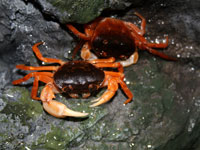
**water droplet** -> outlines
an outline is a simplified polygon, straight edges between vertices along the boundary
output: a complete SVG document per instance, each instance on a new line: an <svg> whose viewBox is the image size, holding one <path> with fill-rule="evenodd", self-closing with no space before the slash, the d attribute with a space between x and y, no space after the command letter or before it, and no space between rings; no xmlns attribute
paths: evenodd
<svg viewBox="0 0 200 150"><path fill-rule="evenodd" d="M188 132L191 132L193 129L195 125L196 121L194 119L190 119L189 121Z"/></svg>
<svg viewBox="0 0 200 150"><path fill-rule="evenodd" d="M133 114L129 114L129 117L133 117L135 115Z"/></svg>
<svg viewBox="0 0 200 150"><path fill-rule="evenodd" d="M147 144L147 148L152 148L152 145L149 144L148 146Z"/></svg>
<svg viewBox="0 0 200 150"><path fill-rule="evenodd" d="M156 38L155 41L155 43L159 44L159 42L160 44L159 39Z"/></svg>
<svg viewBox="0 0 200 150"><path fill-rule="evenodd" d="M134 147L136 145L134 143L130 143L129 145L130 147Z"/></svg>
<svg viewBox="0 0 200 150"><path fill-rule="evenodd" d="M192 67L191 66L190 71L194 71L195 69L196 68Z"/></svg>
<svg viewBox="0 0 200 150"><path fill-rule="evenodd" d="M26 146L25 147L26 150L32 150Z"/></svg>

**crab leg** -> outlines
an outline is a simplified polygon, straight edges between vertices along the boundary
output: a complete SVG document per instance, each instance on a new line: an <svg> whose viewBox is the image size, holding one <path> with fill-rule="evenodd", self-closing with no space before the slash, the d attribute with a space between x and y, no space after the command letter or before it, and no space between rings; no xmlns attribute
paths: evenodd
<svg viewBox="0 0 200 150"><path fill-rule="evenodd" d="M126 84L124 83L123 79L119 79L118 81L122 89L127 96L129 98L123 103L125 104L129 103L132 99L133 98L133 94L132 93L128 88Z"/></svg>
<svg viewBox="0 0 200 150"><path fill-rule="evenodd" d="M163 53L153 49L149 47L146 47L146 49L149 53L153 53L152 54L160 57L167 60L171 60L176 61L177 59L177 58L169 56Z"/></svg>
<svg viewBox="0 0 200 150"><path fill-rule="evenodd" d="M91 38L86 35L80 32L73 26L69 24L66 24L66 25L69 29L70 30L77 36L82 39L87 40L91 40L89 39Z"/></svg>
<svg viewBox="0 0 200 150"><path fill-rule="evenodd" d="M67 106L60 102L54 100L52 99L56 97L55 96L53 90L54 87L52 83L47 83L49 84L46 84L42 91L40 96L41 100L43 103L43 107L45 110L46 111L53 116L60 118L63 118L67 116L76 117L85 117L89 114L87 113L77 112L72 110L68 108L67 107Z"/></svg>
<svg viewBox="0 0 200 150"><path fill-rule="evenodd" d="M18 79L19 80L15 80L11 83L15 85L16 85L26 81L32 77L43 76L53 77L53 74L50 72L32 72L28 74L22 78Z"/></svg>
<svg viewBox="0 0 200 150"><path fill-rule="evenodd" d="M36 43L35 46L34 44L32 48L34 52L38 59L39 59L44 62L53 63L59 63L61 65L65 63L61 60L53 58L44 58L40 52L40 49L39 51L38 46L44 43L45 42L38 42L40 43Z"/></svg>
<svg viewBox="0 0 200 150"><path fill-rule="evenodd" d="M58 66L40 66L36 67L30 66L20 65L16 65L17 70L18 69L25 70L49 70L56 71L58 68Z"/></svg>
<svg viewBox="0 0 200 150"><path fill-rule="evenodd" d="M83 39L81 39L74 49L73 51L72 58L73 59L74 59L78 51L83 45L85 42Z"/></svg>
<svg viewBox="0 0 200 150"><path fill-rule="evenodd" d="M166 36L166 41L163 43L158 43L160 44L154 43L149 43L145 44L149 47L154 48L166 48L168 45L168 36Z"/></svg>
<svg viewBox="0 0 200 150"><path fill-rule="evenodd" d="M39 99L41 98L37 97L38 87L38 82L41 81L45 83L52 82L52 78L50 78L54 75L52 73L48 72L34 72L27 74L27 75L20 79L14 81L11 83L15 85L17 84L21 84L19 83L24 82L31 78L31 77L35 77L33 84L31 95L31 98L37 100L41 100Z"/></svg>
<svg viewBox="0 0 200 150"><path fill-rule="evenodd" d="M136 33L142 36L145 34L145 30L146 22L145 18L138 13L136 11L134 14L140 18L142 20L141 23L140 29L135 25L133 23L129 22L125 22L126 25L130 27L129 28L131 29L131 31Z"/></svg>
<svg viewBox="0 0 200 150"><path fill-rule="evenodd" d="M141 35L143 36L145 33L146 20L143 16L136 12L134 14L140 18L141 20L140 34Z"/></svg>
<svg viewBox="0 0 200 150"><path fill-rule="evenodd" d="M124 70L122 65L120 65L122 64L118 62L114 63L106 63L100 62L102 63L92 64L99 68L103 68L107 67L112 68L117 68L119 72L123 73Z"/></svg>
<svg viewBox="0 0 200 150"><path fill-rule="evenodd" d="M100 63L111 63L115 61L115 58L113 57L109 57L111 58L101 59L97 59L89 60L87 61L93 64Z"/></svg>
<svg viewBox="0 0 200 150"><path fill-rule="evenodd" d="M124 81L124 74L119 72L116 72L104 71L107 76L115 77L117 82L118 83L119 83L122 89L127 96L129 98L123 103L125 104L129 103L132 99L133 98L133 94L132 93L124 82L123 79Z"/></svg>

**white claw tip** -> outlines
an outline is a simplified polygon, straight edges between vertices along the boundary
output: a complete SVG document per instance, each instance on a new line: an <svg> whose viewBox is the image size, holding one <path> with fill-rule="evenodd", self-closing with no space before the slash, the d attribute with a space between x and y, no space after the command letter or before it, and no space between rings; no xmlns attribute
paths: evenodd
<svg viewBox="0 0 200 150"><path fill-rule="evenodd" d="M88 113L77 112L70 109L65 106L64 104L54 100L52 100L48 102L43 102L43 107L47 112L53 116L57 117L58 118L63 118L68 116L73 117L84 117L88 116Z"/></svg>
<svg viewBox="0 0 200 150"><path fill-rule="evenodd" d="M77 112L67 108L66 107L63 113L64 116L79 117L87 117L88 115L88 113Z"/></svg>

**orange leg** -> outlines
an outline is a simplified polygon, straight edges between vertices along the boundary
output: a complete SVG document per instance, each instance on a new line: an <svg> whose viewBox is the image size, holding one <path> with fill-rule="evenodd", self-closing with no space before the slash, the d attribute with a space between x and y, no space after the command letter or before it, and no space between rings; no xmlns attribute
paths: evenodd
<svg viewBox="0 0 200 150"><path fill-rule="evenodd" d="M118 79L118 81L122 89L127 96L129 98L123 103L125 104L129 103L132 99L133 98L133 94L132 93L124 82L123 79Z"/></svg>
<svg viewBox="0 0 200 150"><path fill-rule="evenodd" d="M154 48L166 48L168 45L168 35L166 38L166 42L164 43L158 43L160 44L154 43L149 43L145 44L149 47Z"/></svg>
<svg viewBox="0 0 200 150"><path fill-rule="evenodd" d="M26 70L51 70L55 71L60 67L56 66L40 66L36 67L30 66L21 65L17 65L16 67L17 69Z"/></svg>
<svg viewBox="0 0 200 150"><path fill-rule="evenodd" d="M149 47L146 47L146 49L149 53L153 53L152 54L160 57L164 59L169 60L176 61L177 59L177 58L169 56L161 52L155 50Z"/></svg>
<svg viewBox="0 0 200 150"><path fill-rule="evenodd" d="M40 43L36 43L32 48L34 52L38 59L39 59L44 62L53 63L59 63L61 65L65 63L65 62L62 61L62 60L51 58L44 58L40 52L40 49L39 51L38 46L44 43L45 42L38 42Z"/></svg>
<svg viewBox="0 0 200 150"><path fill-rule="evenodd" d="M53 73L47 72L34 72L27 74L27 75L20 79L13 81L12 84L16 85L26 81L32 77L35 77L39 75L42 76L53 77Z"/></svg>
<svg viewBox="0 0 200 150"><path fill-rule="evenodd" d="M91 64L104 63L111 63L115 61L115 58L113 57L109 57L111 58L103 59L96 59L90 60L87 62L93 63Z"/></svg>
<svg viewBox="0 0 200 150"><path fill-rule="evenodd" d="M146 22L145 18L138 13L136 11L134 14L140 18L141 20L140 34L140 35L144 35L145 34L145 30Z"/></svg>
<svg viewBox="0 0 200 150"><path fill-rule="evenodd" d="M120 65L122 64L118 62L112 63L102 63L104 62L100 63L94 64L96 67L101 68L107 68L105 67L112 68L117 68L120 73L123 73L124 70L122 65Z"/></svg>
<svg viewBox="0 0 200 150"><path fill-rule="evenodd" d="M125 24L133 31L131 32L135 32L135 34L140 34L138 35L143 36L145 34L145 30L146 22L145 18L143 17L138 13L134 13L135 15L139 17L142 21L141 24L140 29L135 25L133 23L129 22L125 22Z"/></svg>
<svg viewBox="0 0 200 150"><path fill-rule="evenodd" d="M26 81L32 77L34 77L35 78L33 84L31 95L31 98L37 100L41 100L39 99L41 98L37 97L38 87L38 82L41 81L45 83L49 83L54 81L53 80L51 77L54 75L52 73L46 72L34 72L27 74L27 75L20 79L14 81L11 83L15 85L17 84L21 84L19 83L24 82Z"/></svg>
<svg viewBox="0 0 200 150"><path fill-rule="evenodd" d="M128 88L126 84L125 84L123 80L124 80L124 74L119 72L104 71L106 75L106 78L109 78L107 76L115 77L117 82L118 83L119 83L122 89L127 96L129 98L123 103L125 104L129 103L132 99L133 98L133 94L132 93Z"/></svg>
<svg viewBox="0 0 200 150"><path fill-rule="evenodd" d="M91 40L89 39L91 38L86 35L80 32L73 26L69 24L66 24L66 25L69 29L70 30L77 36L82 39L87 40Z"/></svg>
<svg viewBox="0 0 200 150"><path fill-rule="evenodd" d="M74 59L76 55L79 50L83 45L85 41L81 39L74 49L73 51L72 58L73 59Z"/></svg>
<svg viewBox="0 0 200 150"><path fill-rule="evenodd" d="M117 62L113 62L115 61L115 58L113 57L111 57L107 59L97 59L89 60L88 62L92 63L94 65L99 68L109 67L114 68L118 68L119 73L120 72L123 72L123 65L122 67L121 63Z"/></svg>
<svg viewBox="0 0 200 150"><path fill-rule="evenodd" d="M106 80L109 80L107 78L110 77L111 75L111 77L115 77L123 79L124 78L124 74L120 72L106 71L104 71L105 75L106 75ZM108 77L107 77L107 76L108 76Z"/></svg>

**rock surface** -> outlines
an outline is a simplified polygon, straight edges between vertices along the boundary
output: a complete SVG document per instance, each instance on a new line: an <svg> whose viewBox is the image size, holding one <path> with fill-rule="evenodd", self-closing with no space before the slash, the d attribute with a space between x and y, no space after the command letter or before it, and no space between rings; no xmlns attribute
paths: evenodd
<svg viewBox="0 0 200 150"><path fill-rule="evenodd" d="M115 149L154 150L196 150L200 149L200 125L199 127L200 119L200 60L200 16L199 3L196 1L152 1L145 2L139 1L110 1L104 3L100 0L96 0L94 5L88 5L81 6L70 1L67 1L67 5L72 4L66 10L62 10L56 5L52 4L56 1L51 0L45 1L36 0L32 1L14 0L0 0L0 7L0 87L0 149L4 150L11 149L89 149L106 149L111 150ZM36 42L45 41L44 45L39 47L44 57L57 58L67 61L71 59L71 52L76 43L76 38L65 27L64 22L86 23L102 13L108 15L121 19L132 22L139 25L139 19L132 13L136 11L147 19L145 38L151 42L161 42L166 34L169 36L170 42L169 47L164 50L165 53L179 58L178 62L171 62L153 56L141 50L138 64L125 68L126 82L134 95L133 101L125 106L123 104L126 98L119 88L116 96L108 103L99 107L89 109L90 101L100 96L103 92L103 90L95 96L85 100L79 99L66 98L59 94L55 98L74 110L83 111L90 113L89 117L84 119L76 119L72 118L60 119L55 118L46 113L42 108L41 103L30 98L30 94L33 80L30 80L19 86L14 86L10 83L26 74L29 72L15 69L15 64L22 64L34 66L43 65L34 55L31 48ZM93 13L92 6L97 11L92 15L87 15L88 12ZM65 16L70 13L75 14L68 18ZM84 13L80 8L81 7L89 11ZM63 18L58 14L64 11ZM76 6L79 11L71 9ZM44 85L41 84L40 92ZM76 1L82 4L84 1ZM106 13L102 10L106 9ZM119 11L115 9L123 9Z"/></svg>

